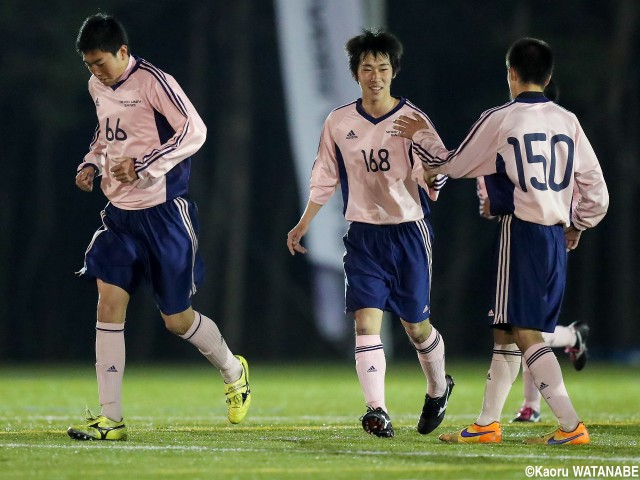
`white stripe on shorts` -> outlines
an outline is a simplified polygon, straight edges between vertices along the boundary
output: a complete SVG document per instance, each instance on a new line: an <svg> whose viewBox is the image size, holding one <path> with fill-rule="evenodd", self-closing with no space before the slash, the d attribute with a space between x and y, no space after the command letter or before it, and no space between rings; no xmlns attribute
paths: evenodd
<svg viewBox="0 0 640 480"><path fill-rule="evenodd" d="M508 323L508 294L510 263L510 252L511 230L512 215L504 215L501 220L501 227L496 290L495 307L495 315L493 324L504 324Z"/></svg>
<svg viewBox="0 0 640 480"><path fill-rule="evenodd" d="M415 221L422 236L428 261L429 285L429 290L431 290L432 266L432 257L431 253L432 249L431 240L428 228L424 219Z"/></svg>
<svg viewBox="0 0 640 480"><path fill-rule="evenodd" d="M178 197L172 200L177 207L184 225L191 240L192 246L192 284L190 294L191 296L196 293L195 274L195 262L198 245L198 242L189 213L188 203L184 198Z"/></svg>

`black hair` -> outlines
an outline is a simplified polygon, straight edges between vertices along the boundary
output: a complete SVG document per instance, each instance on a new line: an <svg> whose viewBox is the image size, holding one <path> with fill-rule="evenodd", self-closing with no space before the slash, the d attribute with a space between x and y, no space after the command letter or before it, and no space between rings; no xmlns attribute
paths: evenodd
<svg viewBox="0 0 640 480"><path fill-rule="evenodd" d="M379 30L374 30L364 29L363 33L350 39L345 45L345 49L349 61L349 65L353 78L357 80L357 73L359 64L364 57L370 53L375 56L379 55L388 56L390 61L394 77L400 70L400 60L403 53L403 47L401 42L391 33Z"/></svg>
<svg viewBox="0 0 640 480"><path fill-rule="evenodd" d="M558 104L560 93L560 89L557 83L556 84L552 78L544 89L544 95L550 100Z"/></svg>
<svg viewBox="0 0 640 480"><path fill-rule="evenodd" d="M542 86L549 80L553 70L553 54L548 44L541 40L533 38L522 38L514 43L507 52L506 57L507 67L512 67L517 73L522 83L531 83Z"/></svg>
<svg viewBox="0 0 640 480"><path fill-rule="evenodd" d="M125 30L121 23L112 16L102 13L98 13L85 19L79 31L76 41L76 51L81 54L96 50L107 52L115 55L122 45L128 45L128 38Z"/></svg>

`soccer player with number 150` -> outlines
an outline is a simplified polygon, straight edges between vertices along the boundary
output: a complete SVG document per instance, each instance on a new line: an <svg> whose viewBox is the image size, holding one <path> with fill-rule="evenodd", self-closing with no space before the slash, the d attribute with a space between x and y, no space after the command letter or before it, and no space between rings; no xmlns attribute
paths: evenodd
<svg viewBox="0 0 640 480"><path fill-rule="evenodd" d="M451 152L447 151L430 125L420 119L402 115L395 123L401 135L414 141L414 152L423 162L426 171L448 174L452 178L470 178L484 176L492 214L500 217L500 229L494 255L494 297L488 315L494 338L493 356L486 382L482 412L474 424L457 433L440 435L442 441L461 443L500 443L501 437L500 416L508 393L519 371L521 354L539 390L558 420L559 428L543 437L528 439L525 443L577 445L590 443L589 433L573 408L564 384L560 366L551 348L544 342L541 332L553 332L559 315L565 287L567 252L576 248L582 231L597 225L607 212L609 196L599 162L576 116L545 97L543 92L551 77L553 69L553 54L546 42L524 37L513 44L506 55L507 79L512 101L483 113L461 145ZM572 211L574 185L580 194L580 200Z"/></svg>

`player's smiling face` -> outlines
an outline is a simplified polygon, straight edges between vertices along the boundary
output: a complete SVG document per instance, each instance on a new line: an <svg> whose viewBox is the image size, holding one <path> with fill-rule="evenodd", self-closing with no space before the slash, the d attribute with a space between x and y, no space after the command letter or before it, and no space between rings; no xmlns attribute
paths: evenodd
<svg viewBox="0 0 640 480"><path fill-rule="evenodd" d="M123 45L115 54L100 50L92 50L83 54L83 61L92 74L102 83L108 87L114 85L118 79L124 72L128 64L129 59L127 46Z"/></svg>
<svg viewBox="0 0 640 480"><path fill-rule="evenodd" d="M388 56L381 54L376 55L369 53L362 58L358 67L357 78L363 94L363 100L369 99L376 100L390 96L390 88L394 75L390 60Z"/></svg>

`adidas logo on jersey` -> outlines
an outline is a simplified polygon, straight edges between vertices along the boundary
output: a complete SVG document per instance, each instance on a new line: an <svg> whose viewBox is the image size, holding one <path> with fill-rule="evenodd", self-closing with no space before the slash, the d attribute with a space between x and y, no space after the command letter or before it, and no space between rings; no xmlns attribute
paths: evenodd
<svg viewBox="0 0 640 480"><path fill-rule="evenodd" d="M106 372L115 373L119 372L118 371L114 365L111 366L111 367L106 370Z"/></svg>
<svg viewBox="0 0 640 480"><path fill-rule="evenodd" d="M348 134L347 134L345 138L348 139L354 139L358 138L358 137L353 130L350 130Z"/></svg>
<svg viewBox="0 0 640 480"><path fill-rule="evenodd" d="M548 387L548 385L543 382L542 382L539 387L540 392L542 389L543 391L543 389Z"/></svg>
<svg viewBox="0 0 640 480"><path fill-rule="evenodd" d="M367 373L372 373L377 372L377 369L372 365L367 371Z"/></svg>
<svg viewBox="0 0 640 480"><path fill-rule="evenodd" d="M95 105L96 107L100 106L99 99L100 98L96 98Z"/></svg>

